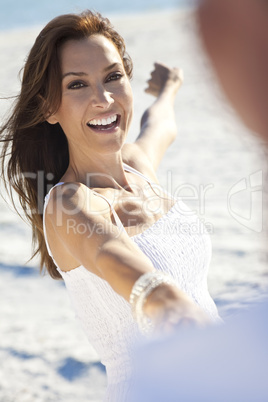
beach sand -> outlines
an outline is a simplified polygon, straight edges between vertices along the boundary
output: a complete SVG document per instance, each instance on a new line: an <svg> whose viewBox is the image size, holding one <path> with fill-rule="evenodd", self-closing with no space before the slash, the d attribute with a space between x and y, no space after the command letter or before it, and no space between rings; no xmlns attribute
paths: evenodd
<svg viewBox="0 0 268 402"><path fill-rule="evenodd" d="M178 137L167 153L159 169L160 182L174 195L181 196L187 204L197 212L211 234L213 252L208 283L211 294L218 306L221 315L226 319L263 298L268 288L268 276L266 250L267 239L261 224L267 214L262 204L264 194L263 185L266 173L265 154L260 140L252 135L240 122L220 91L212 69L198 39L192 11L177 11L129 15L112 18L114 25L126 40L127 48L134 61L134 77L132 82L134 95L134 119L128 141L132 142L138 133L141 114L154 98L144 93L145 83L155 61L160 61L172 66L183 67L185 80L175 104L179 133ZM38 260L26 264L31 254L31 234L28 228L1 199L0 209L0 402L70 402L101 401L106 383L105 371L92 347L88 343L82 331L76 322L64 284L38 274ZM0 32L0 50L2 61L0 68L0 98L15 95L19 87L18 73L40 27L35 27L17 31ZM12 100L0 100L1 117L8 113Z"/></svg>

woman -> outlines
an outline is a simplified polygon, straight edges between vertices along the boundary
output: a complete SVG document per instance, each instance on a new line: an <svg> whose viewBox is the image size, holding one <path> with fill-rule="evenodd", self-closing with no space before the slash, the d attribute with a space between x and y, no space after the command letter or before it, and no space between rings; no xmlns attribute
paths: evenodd
<svg viewBox="0 0 268 402"><path fill-rule="evenodd" d="M107 401L127 401L132 353L141 334L160 331L167 332L176 325L186 323L203 324L209 320L218 321L217 310L208 292L206 279L210 255L210 242L207 234L195 233L197 219L181 201L164 192L157 183L156 170L167 148L174 139L176 133L173 106L175 96L182 82L181 71L156 64L146 91L156 96L156 101L144 114L141 120L141 132L133 145L125 143L132 116L132 93L130 83L132 63L126 52L123 39L101 15L87 11L79 15L65 15L52 20L40 33L26 61L20 95L11 117L2 130L4 145L2 153L3 163L2 168L8 183L18 192L21 204L33 227L33 235L41 261L53 278L63 278L85 332L106 366L108 379ZM11 153L5 174L5 165L10 144ZM43 209L43 195L47 193L45 204Z"/></svg>

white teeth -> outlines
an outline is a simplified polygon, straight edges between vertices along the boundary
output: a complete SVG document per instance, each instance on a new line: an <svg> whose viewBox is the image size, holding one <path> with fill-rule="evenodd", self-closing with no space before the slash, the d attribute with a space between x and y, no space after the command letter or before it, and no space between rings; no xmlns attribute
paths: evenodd
<svg viewBox="0 0 268 402"><path fill-rule="evenodd" d="M89 122L90 125L107 125L112 123L116 121L117 117L117 115L113 115L113 116L106 118L100 119L102 120L98 119L94 119Z"/></svg>

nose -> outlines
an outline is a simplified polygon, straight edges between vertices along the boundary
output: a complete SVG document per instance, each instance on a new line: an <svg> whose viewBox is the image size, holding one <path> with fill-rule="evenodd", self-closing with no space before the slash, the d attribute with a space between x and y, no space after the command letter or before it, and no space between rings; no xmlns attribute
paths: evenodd
<svg viewBox="0 0 268 402"><path fill-rule="evenodd" d="M111 106L110 105L114 103L114 100L111 93L106 90L102 85L100 85L95 88L94 89L92 97L92 106L98 108L107 109Z"/></svg>

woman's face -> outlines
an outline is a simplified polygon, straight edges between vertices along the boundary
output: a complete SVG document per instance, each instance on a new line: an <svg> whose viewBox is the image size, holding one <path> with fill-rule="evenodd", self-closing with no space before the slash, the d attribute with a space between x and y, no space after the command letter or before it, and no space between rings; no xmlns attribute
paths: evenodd
<svg viewBox="0 0 268 402"><path fill-rule="evenodd" d="M121 149L127 134L132 118L133 99L129 79L125 72L122 60L114 44L103 35L94 35L82 40L69 40L62 47L60 51L62 78L62 97L60 109L47 120L52 124L59 123L67 137L70 149L82 150L86 152L88 150L103 153L115 152Z"/></svg>

